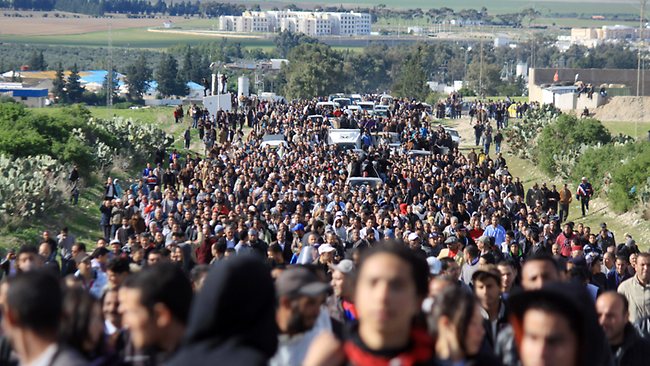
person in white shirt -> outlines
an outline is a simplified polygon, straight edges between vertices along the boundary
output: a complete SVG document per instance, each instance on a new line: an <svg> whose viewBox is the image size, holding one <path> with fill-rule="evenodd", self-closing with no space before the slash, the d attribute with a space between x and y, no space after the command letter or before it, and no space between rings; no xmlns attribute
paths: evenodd
<svg viewBox="0 0 650 366"><path fill-rule="evenodd" d="M302 365L308 349L314 338L324 331L331 331L332 327L330 318L326 308L322 306L322 299L329 286L318 278L316 274L303 267L297 267L284 271L276 281L276 290L278 298L278 306L276 312L276 319L280 333L277 353L270 361L270 366L295 366Z"/></svg>

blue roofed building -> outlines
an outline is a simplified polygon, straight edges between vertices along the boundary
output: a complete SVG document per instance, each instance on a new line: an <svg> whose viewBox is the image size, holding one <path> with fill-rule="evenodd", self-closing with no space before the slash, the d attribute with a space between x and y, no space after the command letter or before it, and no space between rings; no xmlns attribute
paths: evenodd
<svg viewBox="0 0 650 366"><path fill-rule="evenodd" d="M42 88L29 88L23 87L22 83L0 83L0 95L11 97L16 101L24 104L28 107L44 107L49 104L48 93L48 89Z"/></svg>

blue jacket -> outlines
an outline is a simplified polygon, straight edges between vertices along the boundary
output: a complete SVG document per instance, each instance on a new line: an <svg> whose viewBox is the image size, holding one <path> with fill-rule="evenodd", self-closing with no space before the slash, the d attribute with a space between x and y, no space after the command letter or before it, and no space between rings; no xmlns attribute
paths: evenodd
<svg viewBox="0 0 650 366"><path fill-rule="evenodd" d="M631 277L629 273L627 273L623 276L622 277L616 272L615 268L614 268L607 273L607 280L606 282L607 290L611 290L616 291L618 287L622 282Z"/></svg>

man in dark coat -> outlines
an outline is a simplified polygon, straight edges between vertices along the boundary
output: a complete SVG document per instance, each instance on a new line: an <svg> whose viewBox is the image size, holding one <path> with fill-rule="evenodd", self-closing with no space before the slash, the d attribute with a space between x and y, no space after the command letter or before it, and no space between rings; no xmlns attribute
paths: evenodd
<svg viewBox="0 0 650 366"><path fill-rule="evenodd" d="M598 316L599 323L603 329L608 340L614 357L614 365L636 366L647 365L650 360L650 341L643 338L629 321L628 306L628 300L622 295L613 291L609 291L599 296L596 302L596 309Z"/></svg>

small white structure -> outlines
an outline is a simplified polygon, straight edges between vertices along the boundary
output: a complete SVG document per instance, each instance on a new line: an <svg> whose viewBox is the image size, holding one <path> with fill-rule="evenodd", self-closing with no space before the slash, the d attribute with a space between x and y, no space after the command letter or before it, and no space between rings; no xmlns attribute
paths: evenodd
<svg viewBox="0 0 650 366"><path fill-rule="evenodd" d="M496 48L500 47L504 47L508 46L511 42L511 40L508 36L504 35L499 35L501 36L495 37L494 42L494 47Z"/></svg>
<svg viewBox="0 0 650 366"><path fill-rule="evenodd" d="M243 75L238 78L238 91L237 95L238 97L242 95L246 96L247 97L250 95L249 90L250 82L248 77L244 75Z"/></svg>
<svg viewBox="0 0 650 366"><path fill-rule="evenodd" d="M288 64L290 60L286 59L270 59L271 67L272 70L279 70L281 69L283 64Z"/></svg>
<svg viewBox="0 0 650 366"><path fill-rule="evenodd" d="M518 62L516 65L516 76L519 77L521 76L523 79L527 80L528 76L528 67L527 62Z"/></svg>
<svg viewBox="0 0 650 366"><path fill-rule="evenodd" d="M542 103L547 104L552 104L561 110L566 111L576 110L579 111L583 110L585 107L592 110L605 103L605 99L598 92L594 92L591 99L587 97L587 94L583 93L580 95L576 94L576 86L553 86L542 89Z"/></svg>
<svg viewBox="0 0 650 366"><path fill-rule="evenodd" d="M418 36L423 35L424 31L422 27L417 26L413 26L411 27L407 27L407 33L409 34Z"/></svg>
<svg viewBox="0 0 650 366"><path fill-rule="evenodd" d="M212 116L216 115L217 111L221 110L224 111L232 111L232 102L230 93L225 93L227 94L222 94L203 97L203 104L210 114Z"/></svg>

